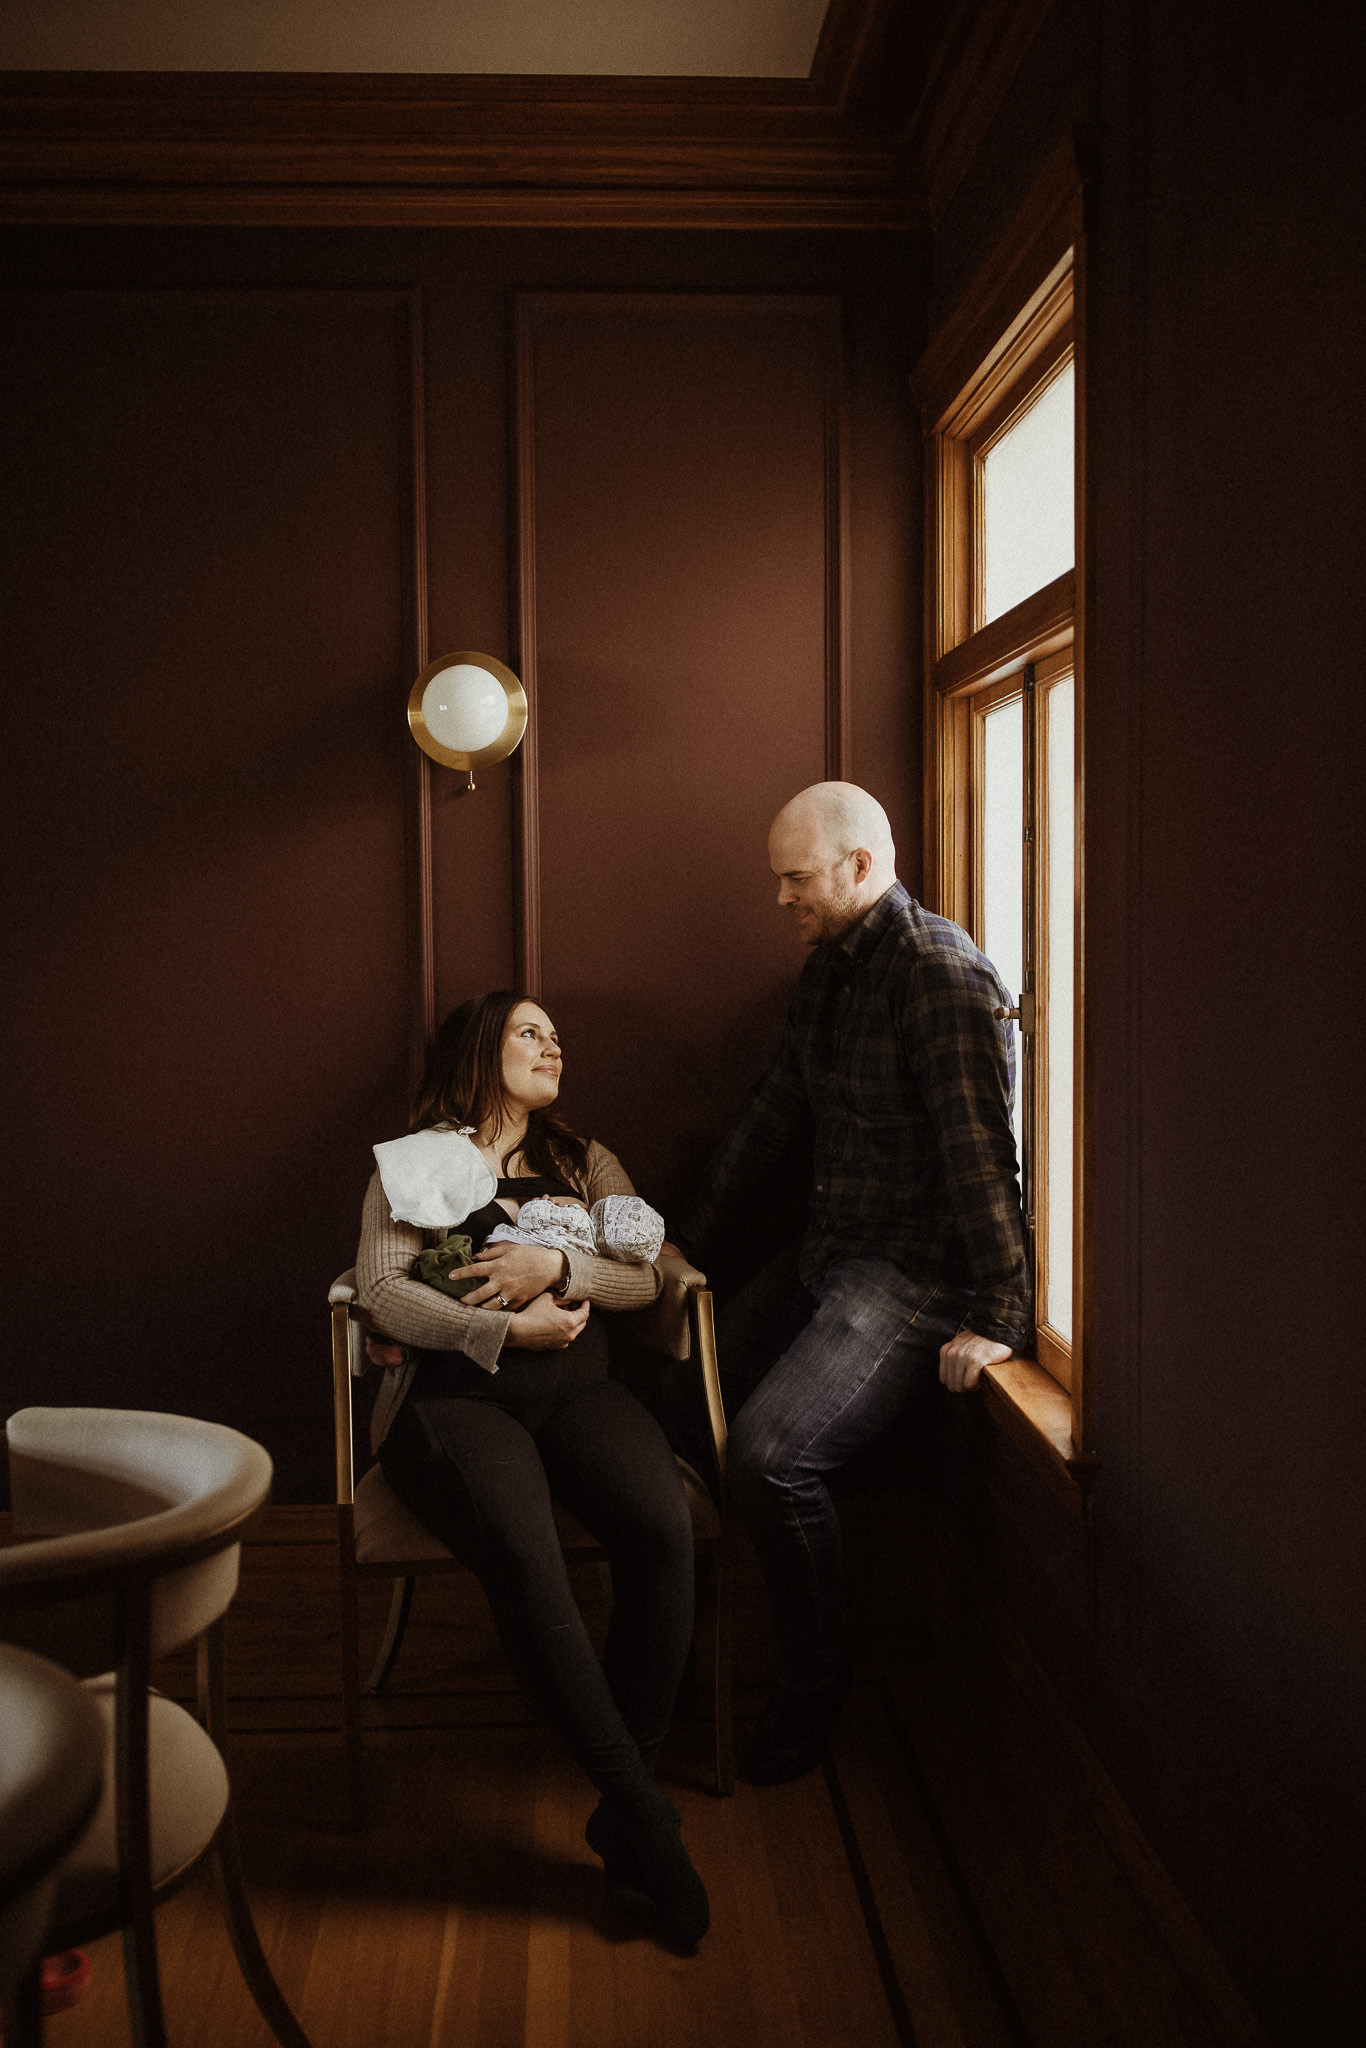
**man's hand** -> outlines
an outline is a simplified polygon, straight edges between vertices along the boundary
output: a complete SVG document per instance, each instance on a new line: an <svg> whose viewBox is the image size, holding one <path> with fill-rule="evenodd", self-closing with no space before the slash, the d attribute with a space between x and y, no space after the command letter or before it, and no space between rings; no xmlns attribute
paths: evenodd
<svg viewBox="0 0 1366 2048"><path fill-rule="evenodd" d="M478 1253L473 1264L452 1271L447 1278L477 1278L482 1284L462 1297L465 1306L517 1311L533 1301L546 1290L561 1283L567 1272L566 1254L551 1248L498 1241Z"/></svg>
<svg viewBox="0 0 1366 2048"><path fill-rule="evenodd" d="M409 1358L406 1346L389 1339L367 1335L364 1346L366 1355L372 1365L388 1369L395 1369L405 1364Z"/></svg>
<svg viewBox="0 0 1366 2048"><path fill-rule="evenodd" d="M589 1303L563 1305L543 1292L525 1308L510 1317L504 1342L507 1346L537 1350L565 1349L580 1334L589 1316Z"/></svg>
<svg viewBox="0 0 1366 2048"><path fill-rule="evenodd" d="M984 1369L1002 1362L1013 1354L1010 1346L979 1336L965 1327L948 1343L941 1347L939 1373L940 1383L954 1393L974 1390Z"/></svg>

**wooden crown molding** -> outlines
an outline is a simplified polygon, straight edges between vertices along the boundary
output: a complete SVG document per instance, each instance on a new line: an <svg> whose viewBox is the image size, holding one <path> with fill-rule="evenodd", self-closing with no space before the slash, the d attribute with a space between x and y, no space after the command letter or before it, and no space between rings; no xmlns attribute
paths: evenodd
<svg viewBox="0 0 1366 2048"><path fill-rule="evenodd" d="M840 0L830 0L808 81L813 97L846 117L862 116L883 119L891 126L903 129L916 103L926 56L916 48L914 37L924 33L925 0Z"/></svg>
<svg viewBox="0 0 1366 2048"><path fill-rule="evenodd" d="M915 227L921 218L899 135L909 99L887 103L885 53L908 0L833 0L809 79L693 79L315 74L0 73L0 218L8 222L374 224Z"/></svg>
<svg viewBox="0 0 1366 2048"><path fill-rule="evenodd" d="M0 72L0 222L22 223L439 225L926 228L940 219L1049 11L1045 0L874 0L831 0L809 78L793 80L430 75Z"/></svg>
<svg viewBox="0 0 1366 2048"><path fill-rule="evenodd" d="M938 227L1053 6L1055 0L957 0L925 75L920 97L904 132L908 153L919 169L918 182L930 226Z"/></svg>
<svg viewBox="0 0 1366 2048"><path fill-rule="evenodd" d="M0 78L0 217L10 222L420 223L439 224L908 227L919 220L897 140L818 102L805 82L369 78L130 74L7 74Z"/></svg>

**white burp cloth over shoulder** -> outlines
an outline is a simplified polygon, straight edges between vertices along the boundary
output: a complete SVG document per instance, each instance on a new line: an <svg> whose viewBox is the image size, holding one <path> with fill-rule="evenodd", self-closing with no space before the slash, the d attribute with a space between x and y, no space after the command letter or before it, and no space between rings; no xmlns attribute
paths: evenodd
<svg viewBox="0 0 1366 2048"><path fill-rule="evenodd" d="M471 1126L458 1129L446 1127L424 1130L372 1147L393 1219L428 1228L452 1228L494 1198L498 1180L471 1140Z"/></svg>
<svg viewBox="0 0 1366 2048"><path fill-rule="evenodd" d="M665 1228L662 1216L641 1198L633 1195L614 1195L600 1199L593 1207L592 1216L598 1248L601 1254L620 1261L653 1263L658 1257L664 1241Z"/></svg>
<svg viewBox="0 0 1366 2048"><path fill-rule="evenodd" d="M505 1242L529 1244L565 1252L580 1251L592 1254L596 1248L592 1219L586 1209L576 1204L561 1203L550 1197L534 1197L521 1204L516 1223L500 1224L489 1233L486 1243Z"/></svg>

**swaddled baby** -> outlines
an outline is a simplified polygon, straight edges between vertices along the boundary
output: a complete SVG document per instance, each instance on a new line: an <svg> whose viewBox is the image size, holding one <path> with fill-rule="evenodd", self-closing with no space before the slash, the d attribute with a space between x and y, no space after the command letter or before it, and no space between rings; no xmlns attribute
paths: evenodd
<svg viewBox="0 0 1366 2048"><path fill-rule="evenodd" d="M508 1242L532 1244L565 1251L579 1250L625 1262L653 1262L662 1248L665 1227L662 1217L640 1198L633 1195L614 1195L599 1199L589 1210L585 1204L571 1197L538 1196L521 1204L516 1222L495 1226L485 1243Z"/></svg>
<svg viewBox="0 0 1366 2048"><path fill-rule="evenodd" d="M503 1242L533 1245L565 1252L578 1250L623 1262L654 1262L663 1244L665 1227L662 1217L638 1196L615 1195L600 1199L591 1208L572 1197L537 1196L521 1204L516 1222L499 1223L484 1238L485 1245ZM439 1246L422 1251L415 1262L413 1276L457 1297L480 1284L479 1278L450 1279L450 1273L473 1262L475 1247L471 1237L457 1230Z"/></svg>

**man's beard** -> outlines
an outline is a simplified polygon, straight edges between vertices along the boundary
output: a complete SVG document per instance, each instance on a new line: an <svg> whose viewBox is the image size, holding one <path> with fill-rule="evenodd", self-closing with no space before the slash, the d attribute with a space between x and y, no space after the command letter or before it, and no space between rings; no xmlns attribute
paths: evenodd
<svg viewBox="0 0 1366 2048"><path fill-rule="evenodd" d="M833 944L842 938L860 918L855 889L846 886L839 895L830 899L815 912L818 922L814 932L807 941L811 946Z"/></svg>

